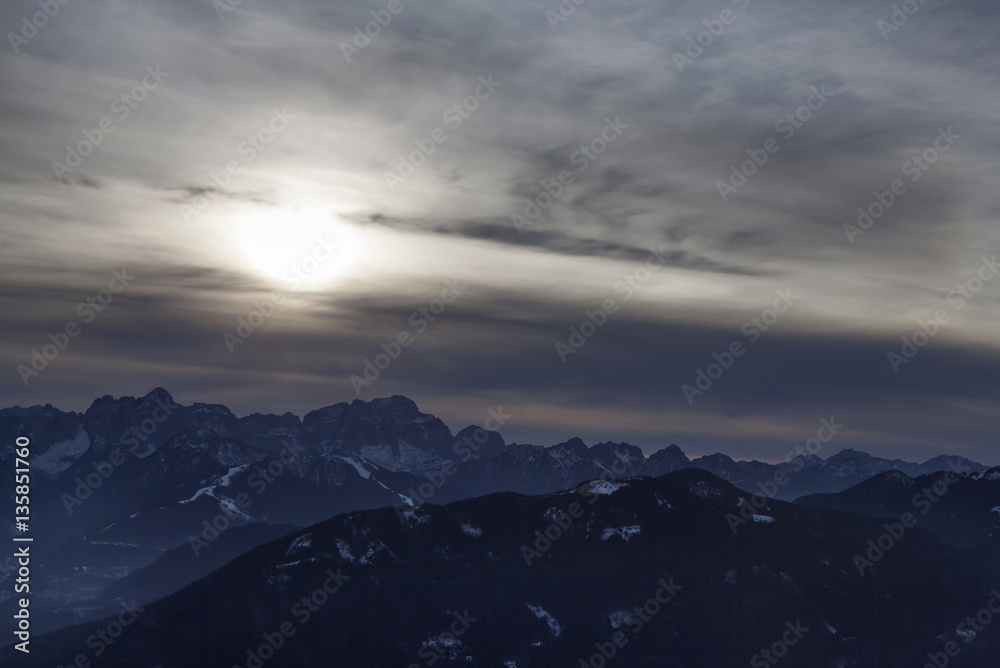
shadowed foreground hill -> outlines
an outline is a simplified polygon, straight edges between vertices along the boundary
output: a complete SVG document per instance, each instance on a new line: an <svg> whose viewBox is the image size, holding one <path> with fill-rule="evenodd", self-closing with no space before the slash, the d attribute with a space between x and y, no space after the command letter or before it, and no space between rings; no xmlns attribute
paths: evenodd
<svg viewBox="0 0 1000 668"><path fill-rule="evenodd" d="M256 666L254 652L267 657L266 666L424 666L431 656L439 666L575 667L602 650L619 666L729 667L767 660L754 656L785 638L781 666L919 666L947 640L956 640L954 625L986 604L989 588L954 549L920 527L911 529L868 575L860 575L852 559L885 531L882 520L774 501L734 532L730 526L743 492L705 471L685 469L660 478L588 483L572 491L533 498L507 493L400 512L390 508L342 515L256 548L179 592L147 607L101 654L98 665L134 668ZM77 654L95 659L87 639L108 621L69 628L35 640L30 665L71 664ZM949 663L953 666L995 666L997 630L987 629ZM7 666L15 654L8 647L0 655Z"/></svg>
<svg viewBox="0 0 1000 668"><path fill-rule="evenodd" d="M934 532L951 545L977 557L984 569L1000 575L1000 467L985 471L957 474L953 472L938 473L912 478L898 471L883 473L840 493L809 495L796 500L796 504L817 509L833 509L898 520L905 512L914 515L919 525Z"/></svg>

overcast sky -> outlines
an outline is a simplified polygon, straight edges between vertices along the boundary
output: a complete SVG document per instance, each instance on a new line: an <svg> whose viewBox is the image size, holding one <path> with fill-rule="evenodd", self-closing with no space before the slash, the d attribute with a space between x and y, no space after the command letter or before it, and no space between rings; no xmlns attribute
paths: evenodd
<svg viewBox="0 0 1000 668"><path fill-rule="evenodd" d="M181 402L227 403L237 414L310 410L341 401L404 394L457 430L503 405L506 440L549 444L569 439L630 441L650 452L675 442L692 455L721 451L738 458L779 459L832 415L846 426L822 456L848 446L915 460L952 452L995 464L1000 367L999 281L990 267L998 242L1000 8L988 0L910 2L894 17L890 3L845 0L583 1L494 1L216 0L54 0L47 17L34 1L12 0L0 8L5 38L0 54L0 264L4 277L1 406L45 404L83 411L97 395L136 395L161 384ZM617 308L578 350L569 335L608 300ZM903 351L902 338L937 317L922 347ZM29 372L52 335L66 347ZM250 314L277 291L280 297L263 322ZM708 367L735 345L744 352L723 369ZM361 384L367 360L386 366L369 385ZM885 213L858 228L858 207L877 213ZM699 369L719 377L698 387ZM260 325L236 331L240 316ZM58 337L71 320L76 337Z"/></svg>

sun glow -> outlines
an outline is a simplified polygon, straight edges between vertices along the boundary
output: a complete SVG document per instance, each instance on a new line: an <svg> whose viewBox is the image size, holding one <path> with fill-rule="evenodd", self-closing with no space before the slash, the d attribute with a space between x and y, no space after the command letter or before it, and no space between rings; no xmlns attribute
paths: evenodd
<svg viewBox="0 0 1000 668"><path fill-rule="evenodd" d="M337 221L336 216L316 210L283 208L264 212L246 219L234 229L245 260L251 270L263 276L281 281L287 289L308 289L321 287L342 274L357 259L358 247L355 237L349 227Z"/></svg>

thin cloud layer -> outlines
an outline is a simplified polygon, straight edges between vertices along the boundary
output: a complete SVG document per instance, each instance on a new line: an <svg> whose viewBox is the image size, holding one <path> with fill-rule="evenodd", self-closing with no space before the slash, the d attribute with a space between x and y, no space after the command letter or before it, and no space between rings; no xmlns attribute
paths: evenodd
<svg viewBox="0 0 1000 668"><path fill-rule="evenodd" d="M997 282L985 277L996 249L998 136L998 10L989 2L926 3L896 26L890 5L851 2L585 3L559 21L556 2L401 3L394 14L381 2L153 2L149 0L73 0L27 38L35 3L18 1L0 8L0 23L17 36L0 57L0 141L0 262L5 278L2 404L50 403L81 410L97 394L134 394L162 384L182 400L223 401L244 412L304 410L358 396L352 377L403 331L415 340L362 394L366 398L401 392L459 427L498 402L521 408L508 439L628 438L650 450L675 441L691 450L765 458L783 455L796 433L827 413L845 417L844 442L911 459L949 449L990 462L995 395L989 379L997 361ZM300 221L317 210L350 240L351 261L334 279L306 280L317 235ZM249 220L273 220L278 236L256 240L257 249L279 242L303 248L301 285L267 274L247 250ZM19 368L70 320L79 320L83 332L26 386ZM748 351L692 403L682 389L736 340ZM122 267L138 277L89 323L76 310ZM801 297L752 345L741 328L788 288ZM235 349L223 337L275 290L285 295L271 316ZM557 346L611 298L619 307L582 347L561 359ZM949 318L916 354L894 368L889 355L942 308ZM469 287L419 334L410 318L457 278Z"/></svg>

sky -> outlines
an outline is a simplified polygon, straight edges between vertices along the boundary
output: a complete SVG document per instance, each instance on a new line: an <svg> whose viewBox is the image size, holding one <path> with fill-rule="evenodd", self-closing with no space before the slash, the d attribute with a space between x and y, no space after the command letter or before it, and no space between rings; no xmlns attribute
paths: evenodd
<svg viewBox="0 0 1000 668"><path fill-rule="evenodd" d="M332 403L404 394L457 430L503 407L505 440L549 445L578 435L587 442L628 441L650 453L674 442L689 453L777 460L832 418L845 426L820 456L848 447L915 461L951 452L998 465L995 437L1000 365L997 270L1000 148L999 7L985 0L878 3L844 0L581 1L209 0L13 0L0 6L0 86L0 270L3 282L0 404L84 410L98 395L140 395L162 385L180 402L226 403L235 413L303 413Z"/></svg>

